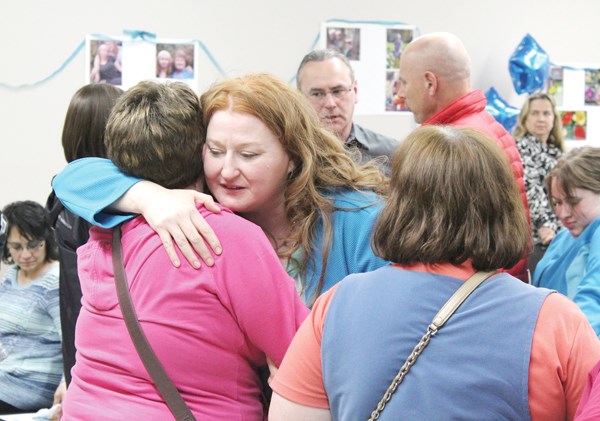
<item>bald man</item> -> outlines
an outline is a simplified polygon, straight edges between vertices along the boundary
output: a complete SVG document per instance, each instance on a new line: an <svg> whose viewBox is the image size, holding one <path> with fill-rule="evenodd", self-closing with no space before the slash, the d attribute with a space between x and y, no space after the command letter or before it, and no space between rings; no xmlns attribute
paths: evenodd
<svg viewBox="0 0 600 421"><path fill-rule="evenodd" d="M417 38L408 45L400 60L399 77L399 96L403 97L407 106L413 113L416 123L425 124L449 125L477 129L497 142L508 158L527 213L528 209L523 178L523 169L516 143L512 137L485 109L487 101L481 90L472 90L470 80L471 59L463 44L455 35L447 33L432 33ZM507 272L528 283L527 259L525 258ZM481 180L484 182L493 180Z"/></svg>

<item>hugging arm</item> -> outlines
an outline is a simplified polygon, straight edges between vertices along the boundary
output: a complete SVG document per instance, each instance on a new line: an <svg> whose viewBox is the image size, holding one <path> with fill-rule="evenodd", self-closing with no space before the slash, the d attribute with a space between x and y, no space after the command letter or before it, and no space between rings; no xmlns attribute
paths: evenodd
<svg viewBox="0 0 600 421"><path fill-rule="evenodd" d="M173 242L177 244L185 258L195 267L201 266L196 252L208 266L214 262L208 246L218 255L221 251L221 246L213 231L196 209L196 203L204 205L208 210L216 213L221 212L212 197L192 190L169 190L150 182L123 174L110 160L101 158L84 158L72 162L52 180L52 184L56 194L66 208L95 225L107 228L111 228L141 213L160 237L173 264L178 267L180 263Z"/></svg>
<svg viewBox="0 0 600 421"><path fill-rule="evenodd" d="M117 209L142 214L150 225L158 234L168 255L174 266L178 267L180 263L173 243L175 243L189 263L196 268L200 268L200 263L194 251L198 253L204 262L211 267L215 261L205 243L205 240L216 254L221 254L221 246L214 232L196 208L196 204L201 204L209 210L217 213L221 211L211 196L192 190L170 190L148 181L141 181L130 188L114 205Z"/></svg>

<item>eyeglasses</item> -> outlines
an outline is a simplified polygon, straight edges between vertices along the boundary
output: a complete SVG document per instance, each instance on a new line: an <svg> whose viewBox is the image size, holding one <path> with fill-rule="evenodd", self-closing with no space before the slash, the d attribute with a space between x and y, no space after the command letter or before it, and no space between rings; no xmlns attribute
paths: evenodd
<svg viewBox="0 0 600 421"><path fill-rule="evenodd" d="M45 240L40 240L42 241L32 241L25 245L23 245L19 243L10 243L10 241L7 245L10 251L14 253L20 253L26 249L31 252L37 251L39 249L45 244Z"/></svg>
<svg viewBox="0 0 600 421"><path fill-rule="evenodd" d="M329 91L316 90L309 92L308 96L311 102L320 103L326 99L327 95L331 94L333 98L338 99L342 99L347 96L347 95L352 89L352 87L348 88L344 87L337 87Z"/></svg>

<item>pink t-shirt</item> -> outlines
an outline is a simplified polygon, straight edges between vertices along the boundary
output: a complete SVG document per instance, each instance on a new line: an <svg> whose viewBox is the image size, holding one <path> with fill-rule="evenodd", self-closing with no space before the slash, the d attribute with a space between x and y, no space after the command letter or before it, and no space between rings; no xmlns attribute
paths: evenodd
<svg viewBox="0 0 600 421"><path fill-rule="evenodd" d="M195 270L184 261L181 268L173 267L158 237L141 216L123 225L123 255L133 303L145 334L167 373L178 388L197 419L262 420L263 412L260 400L261 384L255 370L266 365L267 356L279 365L297 329L308 313L296 292L293 280L287 275L267 238L259 227L223 209L222 214L213 214L201 208L201 213L214 230L223 247L223 254L215 257L216 265ZM72 372L74 376L63 405L65 419L91 419L100 415L103 419L152 420L172 418L140 359L127 332L118 303L113 275L111 248L111 231L93 227L89 242L78 250L79 273L83 292L82 308L76 331L77 362Z"/></svg>
<svg viewBox="0 0 600 421"><path fill-rule="evenodd" d="M600 358L600 342L583 314L576 305L565 296L555 293L548 295L540 311L533 338L529 372L529 406L532 420L549 421L572 420L585 385L587 373ZM339 284L321 296L316 302L309 316L300 328L280 368L270 384L274 391L288 400L307 406L328 409L329 404L322 377L321 344L324 324L329 306ZM469 278L475 271L468 262L458 267L446 264L432 266L419 264L410 266L394 265L413 271L437 273L465 280Z"/></svg>
<svg viewBox="0 0 600 421"><path fill-rule="evenodd" d="M575 421L591 421L600 419L600 361L593 368L588 375L587 383L585 388L575 416Z"/></svg>

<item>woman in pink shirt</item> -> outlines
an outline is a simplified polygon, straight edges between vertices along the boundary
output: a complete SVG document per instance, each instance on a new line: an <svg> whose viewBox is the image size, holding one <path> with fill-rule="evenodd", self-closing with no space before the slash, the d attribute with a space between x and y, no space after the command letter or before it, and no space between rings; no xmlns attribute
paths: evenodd
<svg viewBox="0 0 600 421"><path fill-rule="evenodd" d="M269 360L278 367L296 330L308 312L296 292L294 282L286 273L266 236L259 227L225 209L213 214L202 207L200 212L220 239L224 252L214 256L214 265L197 270L184 263L179 269L173 266L163 248L161 240L141 215L122 224L122 243L124 264L134 307L143 330L161 364L198 420L262 420L264 416L260 371ZM78 249L78 265L83 294L82 307L76 330L77 357L63 407L64 419L69 420L157 420L170 419L172 415L142 363L130 338L119 307L113 272L111 230L93 227L88 243ZM202 184L202 163L199 159L204 140L199 99L187 85L179 82L168 84L142 82L126 92L115 106L107 124L106 139L108 154L121 170L137 177L144 177L166 187L198 189Z"/></svg>

